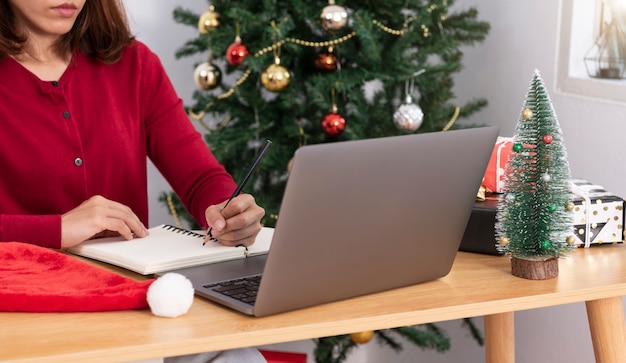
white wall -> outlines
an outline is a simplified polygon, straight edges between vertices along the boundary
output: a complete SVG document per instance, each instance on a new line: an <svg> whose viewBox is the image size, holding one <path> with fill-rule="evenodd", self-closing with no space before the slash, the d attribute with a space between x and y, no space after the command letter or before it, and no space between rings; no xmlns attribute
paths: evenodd
<svg viewBox="0 0 626 363"><path fill-rule="evenodd" d="M623 140L626 133L626 105L606 103L557 93L555 89L559 8L560 1L531 0L519 1L457 0L455 7L478 6L480 18L491 24L491 31L486 41L466 49L463 70L456 80L456 93L460 103L474 97L486 97L490 103L488 107L472 118L471 122L500 126L502 136L512 135L534 70L539 69L549 90L564 135L573 177L586 179L621 196L626 196L624 160L626 144ZM556 307L516 312L516 358L519 363L565 362L585 363L594 361L585 312L583 303ZM177 24L172 20L172 10L177 4L200 13L206 9L207 0L153 0L149 2L138 0L124 0L133 21L133 28L139 38L150 46L161 58L181 96L188 101L195 86L192 81L193 63L201 59L178 61L173 58L174 51L185 41L195 35L195 29ZM404 352L397 354L372 342L355 351L349 362L484 362L484 352L460 327L460 320L441 323L452 337L452 350L445 354L423 352L407 343ZM153 169L150 184L151 196L151 225L172 221L164 207L156 201L158 193L169 188ZM310 340L276 346L282 349L312 349ZM482 317L475 320L482 327Z"/></svg>
<svg viewBox="0 0 626 363"><path fill-rule="evenodd" d="M198 31L194 28L175 23L172 14L175 7L180 6L198 13L204 12L208 4L206 0L154 0L150 1L140 0L123 0L129 16L132 29L137 38L145 43L159 56L171 79L180 97L190 104L192 100L192 93L197 88L193 80L194 64L204 61L202 55L184 58L179 60L175 59L175 51L186 41L195 37ZM164 191L171 191L170 187L153 165L149 163L149 189L150 217L149 224L152 226L164 223L173 223L173 219L169 214L165 205L158 202L158 195Z"/></svg>

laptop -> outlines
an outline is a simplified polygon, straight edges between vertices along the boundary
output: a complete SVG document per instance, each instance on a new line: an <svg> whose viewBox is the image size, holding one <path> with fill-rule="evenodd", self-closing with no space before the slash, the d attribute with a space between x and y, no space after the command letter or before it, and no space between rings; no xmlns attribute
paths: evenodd
<svg viewBox="0 0 626 363"><path fill-rule="evenodd" d="M499 131L495 126L311 145L297 149L283 196L270 250L266 255L175 270L190 279L197 295L249 315L260 317L429 281L445 276L450 271L467 224L473 204ZM249 286L259 291L248 292Z"/></svg>

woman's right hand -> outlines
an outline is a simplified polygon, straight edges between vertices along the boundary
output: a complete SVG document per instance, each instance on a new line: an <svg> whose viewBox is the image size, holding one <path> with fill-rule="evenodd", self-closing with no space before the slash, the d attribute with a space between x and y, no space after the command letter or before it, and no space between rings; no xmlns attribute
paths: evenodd
<svg viewBox="0 0 626 363"><path fill-rule="evenodd" d="M61 247L66 248L74 246L84 241L95 237L99 237L120 235L127 240L137 237L144 237L148 235L147 229L132 210L128 207L120 203L110 200L98 195L96 195L83 202L77 207L62 215L61 220Z"/></svg>

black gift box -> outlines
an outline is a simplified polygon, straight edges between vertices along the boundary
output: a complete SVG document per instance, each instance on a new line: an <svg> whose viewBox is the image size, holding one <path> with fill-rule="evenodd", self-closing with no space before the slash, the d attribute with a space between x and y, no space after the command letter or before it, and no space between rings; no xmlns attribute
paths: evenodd
<svg viewBox="0 0 626 363"><path fill-rule="evenodd" d="M484 201L476 201L473 208L463 237L459 249L461 251L471 252L494 255L503 255L496 248L495 229L495 225L498 202L498 196L490 196Z"/></svg>

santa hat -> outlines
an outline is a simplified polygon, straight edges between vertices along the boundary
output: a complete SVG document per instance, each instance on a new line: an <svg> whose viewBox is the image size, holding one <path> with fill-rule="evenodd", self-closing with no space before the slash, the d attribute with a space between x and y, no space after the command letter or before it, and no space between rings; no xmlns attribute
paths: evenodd
<svg viewBox="0 0 626 363"><path fill-rule="evenodd" d="M151 308L153 314L160 316L173 317L185 314L189 309L193 301L193 289L189 280L180 274L168 273L157 279L138 281L125 277L57 251L25 243L15 242L0 242L0 311L7 312L91 312Z"/></svg>

